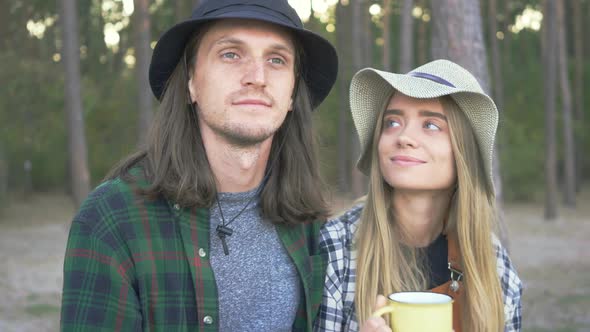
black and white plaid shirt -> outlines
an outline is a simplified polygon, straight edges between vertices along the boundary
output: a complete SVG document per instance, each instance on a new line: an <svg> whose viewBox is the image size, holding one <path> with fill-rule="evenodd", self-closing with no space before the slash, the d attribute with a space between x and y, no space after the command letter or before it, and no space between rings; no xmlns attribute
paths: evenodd
<svg viewBox="0 0 590 332"><path fill-rule="evenodd" d="M329 257L322 303L314 327L314 331L358 331L359 327L356 319L354 307L354 294L356 279L356 250L352 250L354 235L358 226L363 204L358 204L338 218L328 221L323 227L320 234L320 250ZM510 260L506 251L501 245L498 239L494 237L494 245L496 250L497 268L501 283L503 293L505 321L505 332L521 331L521 306L522 284Z"/></svg>

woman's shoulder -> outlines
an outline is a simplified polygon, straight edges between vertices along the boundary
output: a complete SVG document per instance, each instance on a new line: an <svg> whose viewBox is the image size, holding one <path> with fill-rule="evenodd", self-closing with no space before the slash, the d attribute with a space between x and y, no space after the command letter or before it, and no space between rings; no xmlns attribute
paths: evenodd
<svg viewBox="0 0 590 332"><path fill-rule="evenodd" d="M523 284L516 271L509 256L508 252L496 235L493 235L492 240L496 255L497 265L497 270L502 290L504 306L505 322L505 331L520 331L522 324L522 304Z"/></svg>
<svg viewBox="0 0 590 332"><path fill-rule="evenodd" d="M330 219L323 225L321 230L322 238L340 239L347 242L352 240L358 226L364 205L364 202L354 205L342 213Z"/></svg>
<svg viewBox="0 0 590 332"><path fill-rule="evenodd" d="M514 298L518 298L522 295L523 285L511 260L508 252L500 240L496 235L492 235L492 240L493 246L495 250L496 258L497 271L500 278L501 285L505 299Z"/></svg>
<svg viewBox="0 0 590 332"><path fill-rule="evenodd" d="M364 203L354 205L342 213L328 220L322 227L320 231L320 247L330 247L333 251L335 247L340 248L349 248L352 242L355 233L359 223L364 204Z"/></svg>

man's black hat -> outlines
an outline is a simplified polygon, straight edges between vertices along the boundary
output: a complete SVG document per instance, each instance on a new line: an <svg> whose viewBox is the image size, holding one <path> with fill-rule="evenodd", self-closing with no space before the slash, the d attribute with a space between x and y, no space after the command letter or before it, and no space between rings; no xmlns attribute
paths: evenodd
<svg viewBox="0 0 590 332"><path fill-rule="evenodd" d="M301 61L303 78L309 88L312 105L315 109L325 98L334 84L337 74L338 66L338 59L334 47L324 38L304 28L302 22L294 9L288 4L287 0L211 0L202 2L193 12L191 18L174 26L162 35L153 52L149 73L150 86L156 98L161 99L168 80L182 56L186 45L192 35L206 22L219 19L232 18L253 19L271 23L284 27L293 32L303 48L303 52Z"/></svg>

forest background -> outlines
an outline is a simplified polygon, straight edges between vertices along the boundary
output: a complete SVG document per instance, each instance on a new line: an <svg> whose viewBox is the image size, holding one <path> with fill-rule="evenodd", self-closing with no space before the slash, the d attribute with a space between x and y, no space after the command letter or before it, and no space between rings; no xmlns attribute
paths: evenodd
<svg viewBox="0 0 590 332"><path fill-rule="evenodd" d="M494 170L503 214L499 232L526 277L530 276L529 318L525 331L590 331L590 258L583 244L590 237L588 176L590 169L590 140L588 110L590 95L585 93L590 71L590 0L290 0L308 27L337 45L340 64L338 80L330 95L314 114L316 127L320 136L322 173L333 190L335 211L365 192L366 180L354 167L358 153L358 142L349 112L348 89L351 76L361 68L368 67L403 72L438 57L454 60L474 73L486 91L499 104L500 120ZM196 0L57 0L0 0L0 188L0 264L0 290L7 286L8 297L0 301L0 330L55 326L60 283L58 257L63 254L67 226L77 206L117 161L137 148L143 140L158 104L150 92L146 74L152 51L159 36L173 24L188 17ZM29 254L30 261L52 262L46 270L57 271L43 296L31 291L40 280L20 285L13 282L29 265L16 262ZM558 298L551 290L563 288L563 281L546 269L550 262L557 271L574 266L569 292ZM38 256L39 246L47 245L42 251L50 256ZM47 232L35 233L47 226Z"/></svg>

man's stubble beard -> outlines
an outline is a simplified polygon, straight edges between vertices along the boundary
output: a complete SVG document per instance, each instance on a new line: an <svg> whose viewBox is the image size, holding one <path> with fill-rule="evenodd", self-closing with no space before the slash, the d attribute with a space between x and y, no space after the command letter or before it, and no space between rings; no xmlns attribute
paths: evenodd
<svg viewBox="0 0 590 332"><path fill-rule="evenodd" d="M220 123L203 115L196 104L195 105L201 128L204 124L219 137L223 138L226 141L233 146L242 148L256 146L270 138L280 129L287 119L287 114L279 121L268 125L266 128L249 128L245 125L240 123L234 123L230 120L225 119L224 123Z"/></svg>
<svg viewBox="0 0 590 332"><path fill-rule="evenodd" d="M239 147L249 147L258 145L270 138L278 131L279 127L273 128L251 129L240 126L233 126L229 124L221 128L212 128L217 134L225 139L232 145Z"/></svg>

